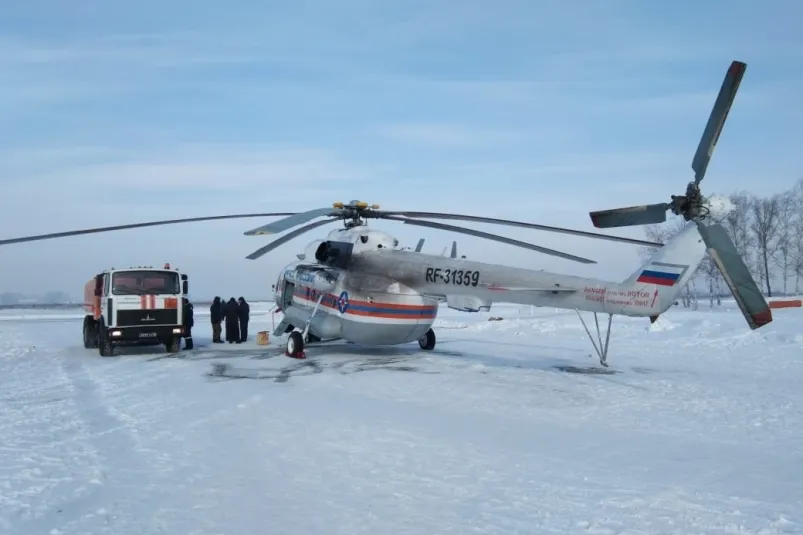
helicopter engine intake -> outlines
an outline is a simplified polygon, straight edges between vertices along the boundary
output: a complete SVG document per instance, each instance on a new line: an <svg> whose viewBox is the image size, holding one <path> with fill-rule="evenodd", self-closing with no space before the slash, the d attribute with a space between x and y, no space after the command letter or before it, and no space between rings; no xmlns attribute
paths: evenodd
<svg viewBox="0 0 803 535"><path fill-rule="evenodd" d="M322 264L342 269L346 269L350 262L353 250L353 244L346 242L328 240L321 243L318 247L315 253L315 259Z"/></svg>

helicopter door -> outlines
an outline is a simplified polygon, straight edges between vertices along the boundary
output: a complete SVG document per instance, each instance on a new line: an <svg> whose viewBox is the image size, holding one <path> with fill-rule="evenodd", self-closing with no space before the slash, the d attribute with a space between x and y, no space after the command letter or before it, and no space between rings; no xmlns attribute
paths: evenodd
<svg viewBox="0 0 803 535"><path fill-rule="evenodd" d="M292 300L295 288L295 284L286 280L283 281L283 285L281 297L281 308L286 309L293 304Z"/></svg>

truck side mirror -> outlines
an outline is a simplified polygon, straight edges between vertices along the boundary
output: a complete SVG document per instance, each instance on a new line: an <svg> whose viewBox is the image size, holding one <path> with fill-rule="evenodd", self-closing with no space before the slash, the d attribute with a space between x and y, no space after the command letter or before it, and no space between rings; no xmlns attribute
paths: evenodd
<svg viewBox="0 0 803 535"><path fill-rule="evenodd" d="M188 278L187 274L181 274L181 280L183 281L187 281L188 279Z"/></svg>
<svg viewBox="0 0 803 535"><path fill-rule="evenodd" d="M189 293L188 290L188 281L186 280L184 280L182 284L182 293L186 295Z"/></svg>

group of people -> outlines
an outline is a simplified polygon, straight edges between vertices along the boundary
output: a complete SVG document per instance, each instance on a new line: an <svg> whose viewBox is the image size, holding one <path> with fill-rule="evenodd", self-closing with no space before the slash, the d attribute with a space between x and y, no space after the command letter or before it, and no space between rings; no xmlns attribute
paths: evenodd
<svg viewBox="0 0 803 535"><path fill-rule="evenodd" d="M225 343L221 337L222 333L222 324L225 324L225 341L229 343L241 343L247 340L248 334L248 325L250 317L250 306L243 297L236 299L232 297L227 301L222 300L219 296L216 296L210 308L210 317L213 333L213 343Z"/></svg>

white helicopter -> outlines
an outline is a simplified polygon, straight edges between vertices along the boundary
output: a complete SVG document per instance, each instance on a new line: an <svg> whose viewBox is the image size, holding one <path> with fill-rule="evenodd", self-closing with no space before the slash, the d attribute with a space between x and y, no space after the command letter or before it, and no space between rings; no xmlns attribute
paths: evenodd
<svg viewBox="0 0 803 535"><path fill-rule="evenodd" d="M688 226L665 244L536 224L451 213L380 211L378 206L356 201L299 213L242 214L159 221L96 228L1 240L0 245L107 231L196 221L267 216L288 216L244 233L251 236L272 234L299 227L245 257L255 260L293 238L333 221L343 221L344 227L330 232L326 239L311 242L297 260L284 268L275 287L275 300L284 315L273 336L288 334L286 352L290 357L303 358L305 342L340 339L358 344L395 345L417 341L423 350L433 350L437 341L432 327L441 301L463 311L489 310L494 301L576 310L602 364L606 366L613 314L656 318L671 306L708 251L714 260L753 330L773 321L770 309L723 227L716 222L733 208L726 198L704 198L698 189L747 65L734 61L728 70L691 166L696 174L683 196L671 196L673 202L590 213L596 227L612 227L664 222L667 210L684 217ZM383 219L481 237L584 263L595 261L496 235L423 219L459 220L521 227L656 247L652 258L622 282L615 282L512 267L458 258L454 246L452 257L421 254L422 240L414 251L399 246L398 240L389 234L368 227L367 219ZM594 312L597 334L596 342L579 311ZM608 314L607 331L603 341L597 314Z"/></svg>

